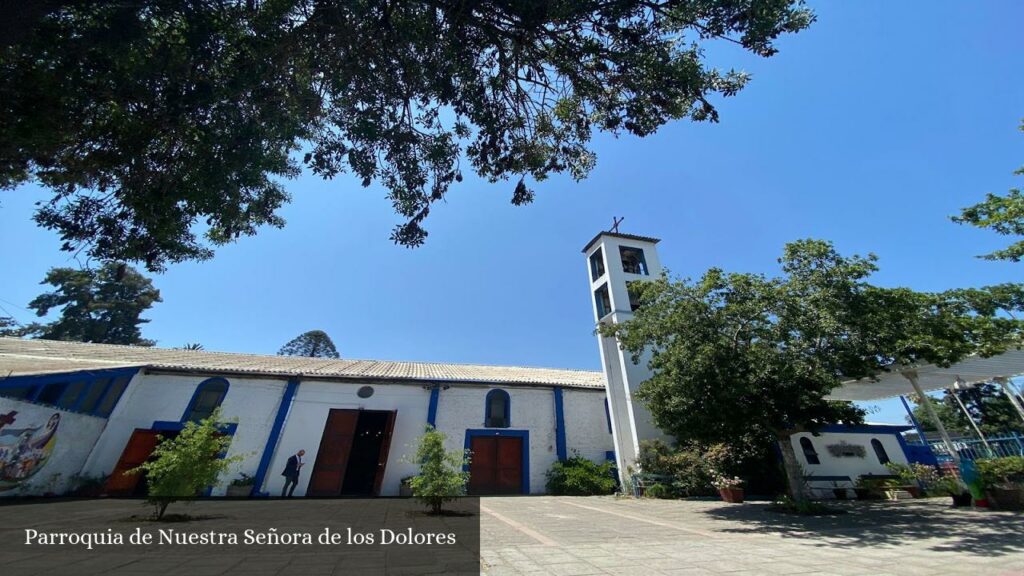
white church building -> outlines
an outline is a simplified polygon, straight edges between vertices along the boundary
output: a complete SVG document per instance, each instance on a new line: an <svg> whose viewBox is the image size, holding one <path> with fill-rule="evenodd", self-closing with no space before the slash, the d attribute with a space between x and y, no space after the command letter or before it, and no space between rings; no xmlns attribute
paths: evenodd
<svg viewBox="0 0 1024 576"><path fill-rule="evenodd" d="M641 440L666 437L653 424L646 408L632 399L637 386L649 376L645 361L635 365L613 339L597 336L604 371L272 356L0 338L0 496L60 494L87 480L100 481L107 495L144 495L146 486L141 475L123 473L149 459L160 437L177 434L187 422L203 419L219 407L231 442L228 454L242 459L210 494L223 495L229 483L244 474L254 479L252 495L279 495L284 483L282 472L289 457L304 449L304 464L295 496L398 495L403 479L417 473L411 457L416 439L429 423L448 436L448 448L472 450L469 490L474 494L536 494L545 492L545 474L554 463L576 453L595 461L615 460L620 476L633 469ZM658 277L663 272L655 249L658 239L603 231L583 248L596 322L622 322L633 316L628 284ZM889 460L906 462L900 426L852 431L830 430L865 445L884 442ZM805 440L795 439L810 468L825 478L835 466L816 464ZM848 477L851 460L835 464ZM873 470L885 471L880 454Z"/></svg>

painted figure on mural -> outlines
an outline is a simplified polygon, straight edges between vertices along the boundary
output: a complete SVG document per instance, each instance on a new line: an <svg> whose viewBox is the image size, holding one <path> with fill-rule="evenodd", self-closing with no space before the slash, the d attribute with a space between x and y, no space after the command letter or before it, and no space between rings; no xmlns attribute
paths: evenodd
<svg viewBox="0 0 1024 576"><path fill-rule="evenodd" d="M60 413L53 413L45 423L37 426L29 425L23 428L14 428L17 412L11 412L0 417L0 491L12 489L34 475L44 466L53 450L56 440L56 433L60 423Z"/></svg>

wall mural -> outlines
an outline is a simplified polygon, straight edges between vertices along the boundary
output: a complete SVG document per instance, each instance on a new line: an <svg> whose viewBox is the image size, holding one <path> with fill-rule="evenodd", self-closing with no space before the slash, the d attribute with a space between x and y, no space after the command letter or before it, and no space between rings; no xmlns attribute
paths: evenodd
<svg viewBox="0 0 1024 576"><path fill-rule="evenodd" d="M56 441L56 432L60 423L60 414L55 412L44 422L19 422L18 411L11 411L5 414L0 414L0 492L13 489L33 476L44 467L52 452ZM15 427L15 423L22 426Z"/></svg>

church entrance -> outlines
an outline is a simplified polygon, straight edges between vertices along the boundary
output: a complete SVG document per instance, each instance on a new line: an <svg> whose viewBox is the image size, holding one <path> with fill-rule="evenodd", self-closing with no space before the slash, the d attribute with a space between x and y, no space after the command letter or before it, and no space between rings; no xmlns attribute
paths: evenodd
<svg viewBox="0 0 1024 576"><path fill-rule="evenodd" d="M151 456L162 436L176 436L178 432L159 431L148 429L135 429L126 446L117 464L108 479L105 488L106 494L112 496L147 496L146 472L131 474L126 473L146 462Z"/></svg>
<svg viewBox="0 0 1024 576"><path fill-rule="evenodd" d="M347 409L332 409L329 413L307 490L307 496L329 497L379 495L386 467L394 424L397 412Z"/></svg>
<svg viewBox="0 0 1024 576"><path fill-rule="evenodd" d="M475 495L519 494L528 492L524 487L524 455L525 439L519 436L483 435L472 435L468 446L472 452L470 463L470 477L468 485L468 494Z"/></svg>

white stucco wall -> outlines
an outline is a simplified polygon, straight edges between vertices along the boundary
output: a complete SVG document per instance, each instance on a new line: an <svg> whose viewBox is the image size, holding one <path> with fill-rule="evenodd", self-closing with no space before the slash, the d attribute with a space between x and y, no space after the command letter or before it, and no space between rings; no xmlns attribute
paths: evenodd
<svg viewBox="0 0 1024 576"><path fill-rule="evenodd" d="M385 473L381 488L381 496L394 496L398 494L401 478L416 474L417 466L403 461L405 456L414 453L416 438L423 432L426 425L430 391L419 384L403 384L347 383L307 380L300 383L277 449L268 472L264 490L275 496L280 494L285 480L281 474L289 457L302 448L306 452L295 496L305 495L314 466L330 408L393 411L397 412ZM374 387L374 395L365 399L357 397L357 391L366 384Z"/></svg>
<svg viewBox="0 0 1024 576"><path fill-rule="evenodd" d="M0 474L0 496L61 494L73 488L74 477L79 474L95 442L102 432L106 423L104 418L70 412L51 407L0 397L0 416L15 411L14 422L0 427L0 466L4 467L5 474ZM32 474L20 482L15 478L3 478L12 475L21 475L14 472L17 462L27 457L30 463L38 462ZM30 444L40 442L46 447L36 451L19 454L18 446L25 440ZM55 414L60 416L49 442L42 442L47 437L47 426Z"/></svg>
<svg viewBox="0 0 1024 576"><path fill-rule="evenodd" d="M134 430L138 428L150 429L155 421L180 421L198 385L210 377L161 374L139 374L134 377L111 416L106 429L86 463L85 472L91 475L109 474L114 468ZM286 384L285 380L252 378L224 377L230 383L221 408L225 422L237 422L237 428L228 451L228 457L239 455L243 457L222 479L221 485L214 488L212 495L223 495L226 484L243 472L254 476Z"/></svg>
<svg viewBox="0 0 1024 576"><path fill-rule="evenodd" d="M605 462L606 452L615 450L612 435L608 430L608 423L605 411L605 394L603 390L586 390L564 388L563 393L563 409L566 432L566 442L569 457L575 449L583 456L596 462Z"/></svg>
<svg viewBox="0 0 1024 576"><path fill-rule="evenodd" d="M489 390L499 388L509 393L511 405L511 427L497 430L529 430L529 493L533 494L545 492L545 473L557 459L555 424L554 395L552 388L473 385L453 386L441 392L437 416L437 428L448 435L448 448L452 450L465 449L466 429L484 429L485 398ZM603 418L603 405L600 412Z"/></svg>
<svg viewBox="0 0 1024 576"><path fill-rule="evenodd" d="M817 436L807 433L796 434L791 439L798 461L803 465L806 476L848 476L854 483L858 476L867 474L886 475L892 474L884 465L880 463L871 444L871 439L878 439L882 444L891 462L898 463L907 463L906 457L897 437L892 432L865 433L836 432L824 432ZM834 457L826 447L843 441L848 444L864 446L865 458L853 457ZM810 438L821 463L816 465L808 463L799 442L802 437Z"/></svg>

